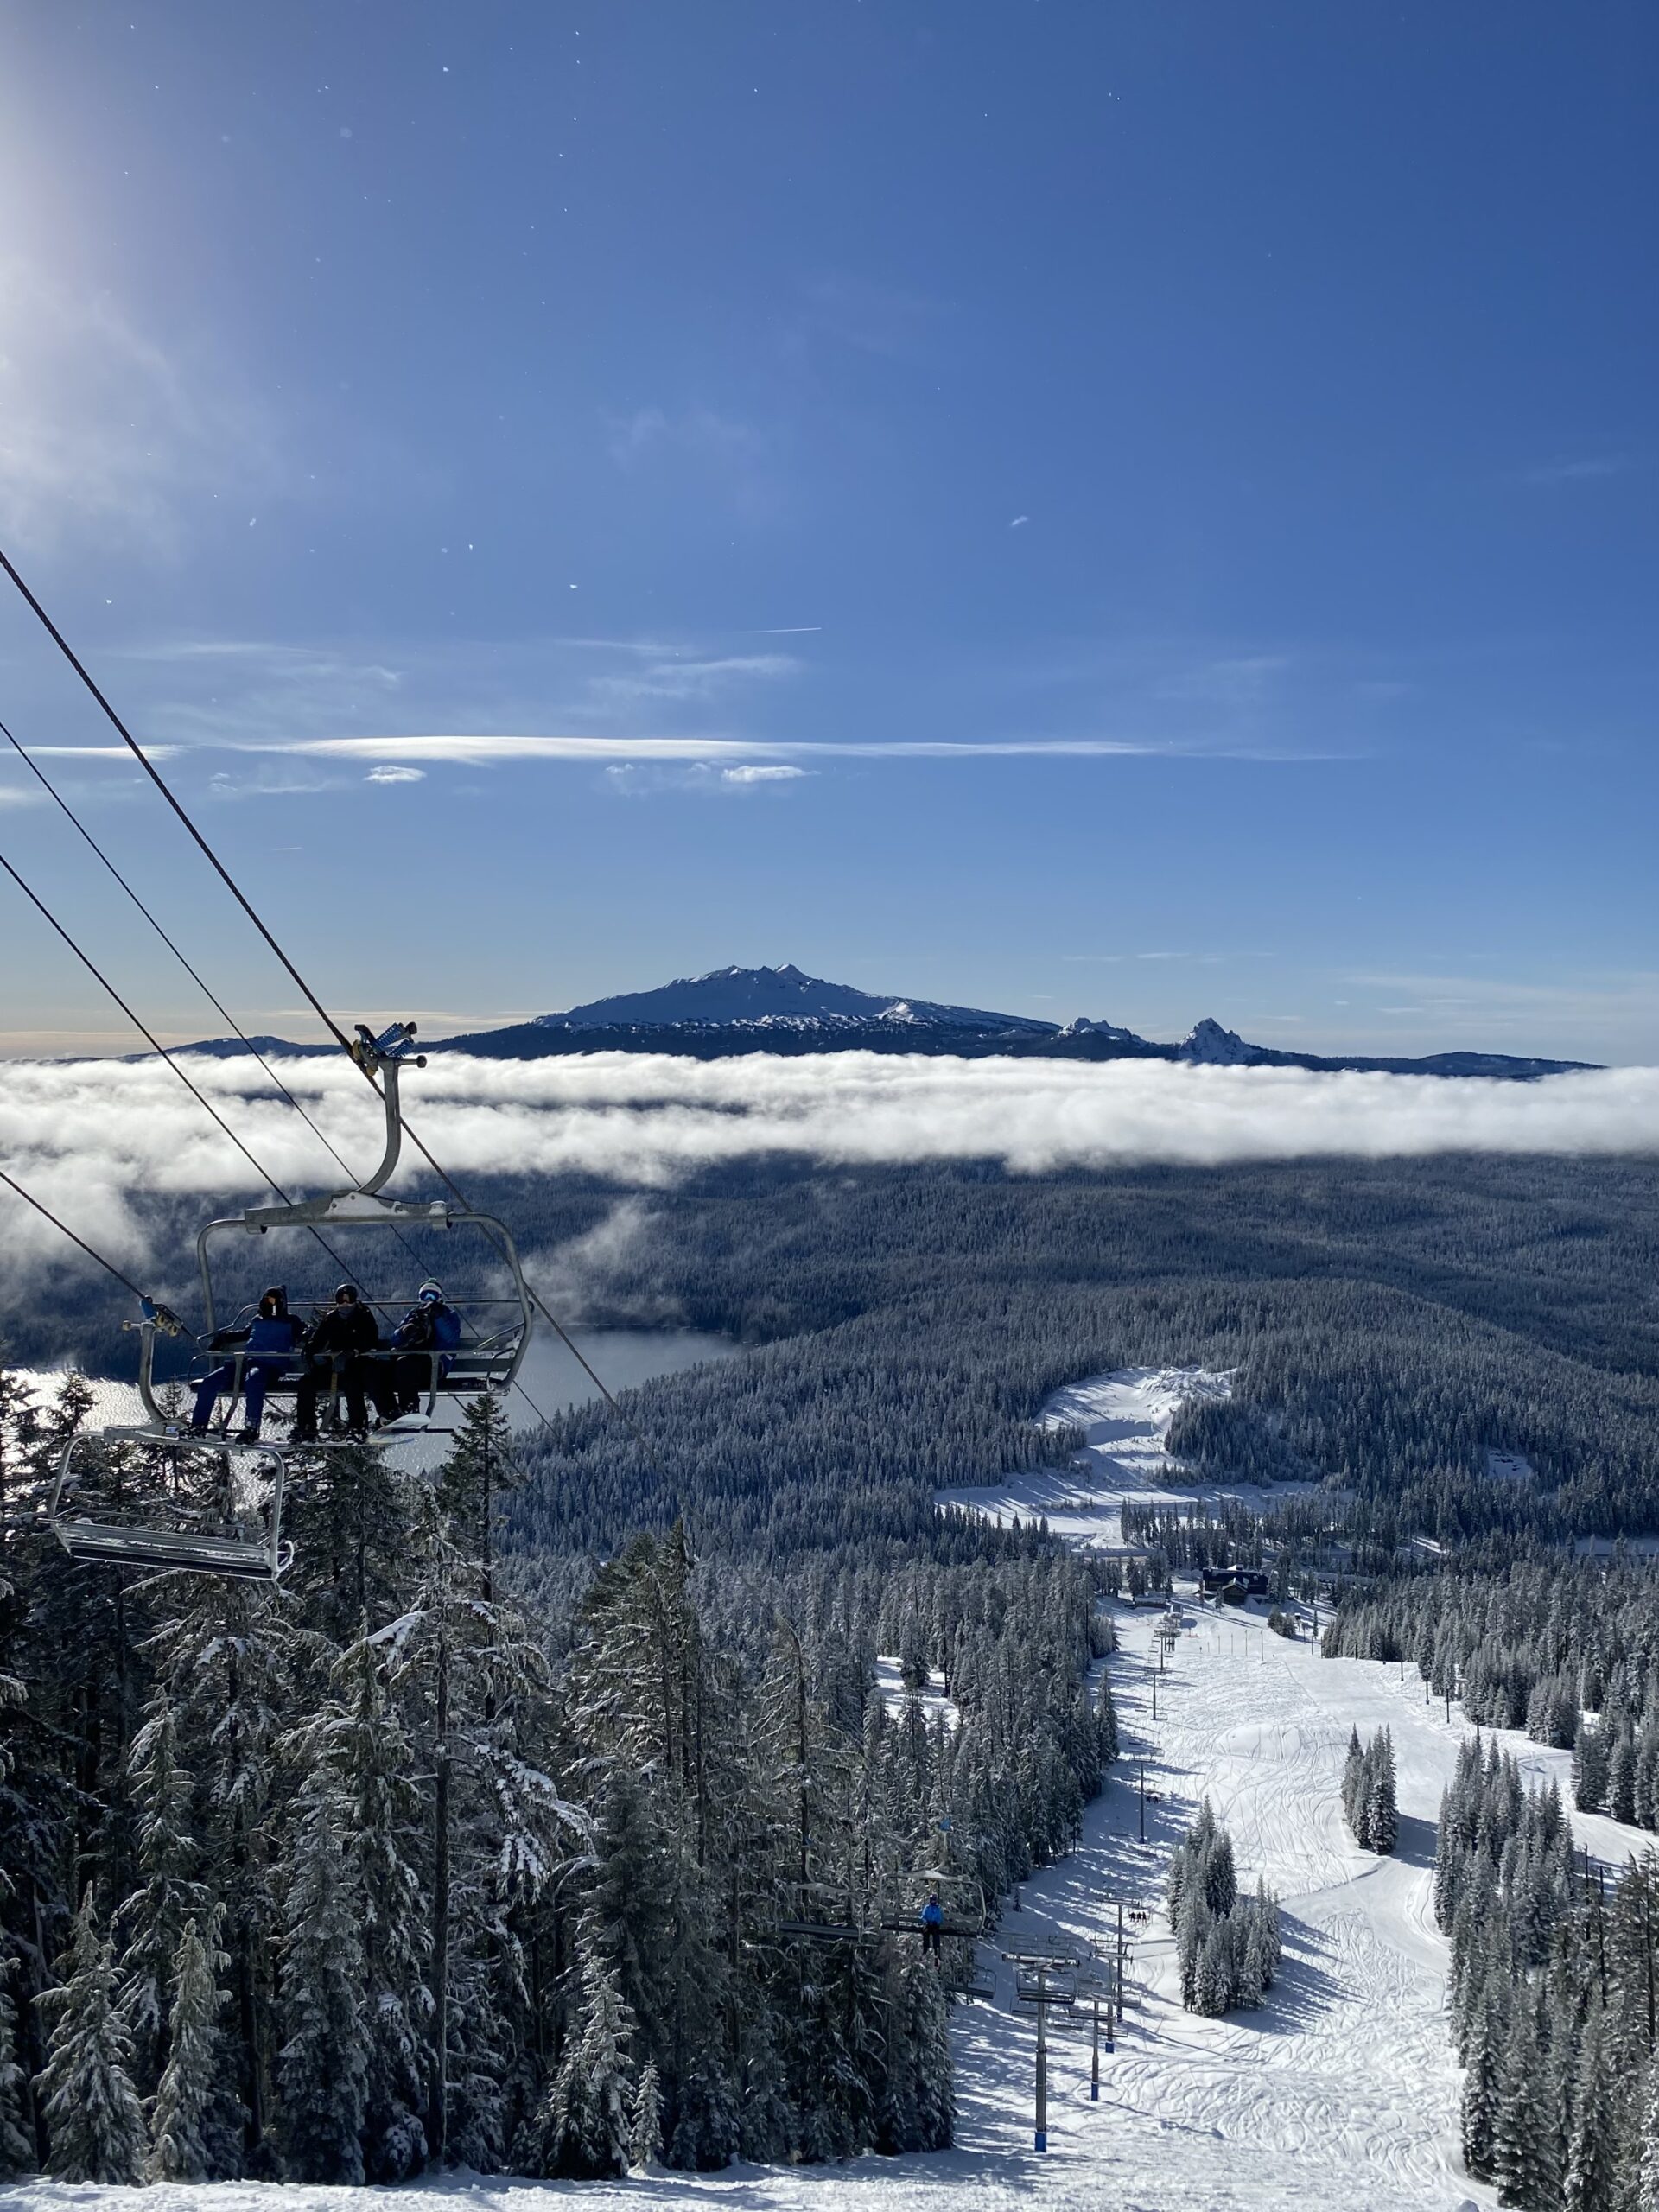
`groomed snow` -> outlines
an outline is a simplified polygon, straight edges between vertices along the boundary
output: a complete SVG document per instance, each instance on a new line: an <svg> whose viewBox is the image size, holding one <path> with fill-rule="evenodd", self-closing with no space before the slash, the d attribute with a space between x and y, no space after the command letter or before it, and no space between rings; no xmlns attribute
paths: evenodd
<svg viewBox="0 0 1659 2212"><path fill-rule="evenodd" d="M958 2144L950 2153L798 2170L739 2168L709 2176L651 2175L613 2184L551 2184L461 2176L414 2191L518 2212L578 2196L597 2207L663 2208L664 2212L998 2212L1032 2206L1072 2212L1446 2212L1496 2202L1460 2173L1456 2152L1457 2080L1444 2018L1446 1946L1432 1924L1433 1821L1465 1730L1459 1709L1427 1702L1414 1671L1321 1658L1309 1641L1287 1642L1266 1630L1260 1611L1202 1610L1187 1596L1182 1633L1152 1701L1153 1614L1116 1607L1122 1651L1110 1662L1125 1750L1072 1857L1030 1882L981 1956L997 1982L998 2001L957 2013ZM1206 1793L1232 1832L1244 1881L1262 1874L1281 1897L1286 1955L1281 1980L1261 2012L1211 2022L1179 2009L1169 1926L1157 1908L1170 1847ZM1081 2024L1055 2033L1050 2053L1050 2152L1032 2148L1033 2024L1011 2011L1009 1974L998 1948L1037 1936L1111 1949L1120 1898L1154 1909L1131 1951L1129 2021L1103 2069L1102 2101L1089 2101L1089 2043ZM360 2212L386 2192L240 2185L120 2190L29 2182L9 2191L17 2212L60 2212L71 2198L106 2212ZM1150 1440L1195 1377L1138 1370L1061 1393L1068 1409L1093 1409L1090 1466L1114 1470L1113 1501L1158 1471ZM1402 1812L1398 1852L1381 1860L1353 1846L1341 1821L1338 1784L1350 1728L1393 1730ZM1573 1815L1576 1835L1603 1859L1619 1861L1649 1840L1601 1816ZM1567 1757L1504 1734L1530 1778L1566 1777ZM987 1491L948 1495L1006 1513L1025 1479ZM1077 1541L1097 1541L1098 1516L1077 1513ZM1146 1842L1139 1841L1137 1788L1145 1767ZM1055 1478L1077 1494L1079 1470Z"/></svg>
<svg viewBox="0 0 1659 2212"><path fill-rule="evenodd" d="M1210 1484L1166 1448L1167 1433L1179 1406L1192 1400L1220 1401L1230 1395L1231 1374L1187 1369L1123 1369L1065 1387L1046 1401L1038 1419L1044 1428L1076 1427L1083 1432L1086 1442L1065 1469L1039 1469L989 1485L949 1487L936 1492L936 1503L959 1506L1000 1524L1046 1517L1051 1532L1083 1548L1120 1552L1140 1548L1123 1544L1120 1510L1126 1497L1145 1504L1188 1505L1227 1496L1260 1512L1312 1485Z"/></svg>

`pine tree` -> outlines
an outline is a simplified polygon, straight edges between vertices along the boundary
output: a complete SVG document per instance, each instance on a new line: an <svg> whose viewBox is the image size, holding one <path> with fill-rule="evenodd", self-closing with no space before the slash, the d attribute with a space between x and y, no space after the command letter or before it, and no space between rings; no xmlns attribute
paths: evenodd
<svg viewBox="0 0 1659 2212"><path fill-rule="evenodd" d="M1370 1749L1370 1771L1367 1783L1365 1809L1365 1840L1372 1850L1381 1854L1392 1853L1397 1838L1396 1780L1391 1733L1385 1726L1374 1738Z"/></svg>
<svg viewBox="0 0 1659 2212"><path fill-rule="evenodd" d="M1607 2042L1602 2014L1598 2010L1586 2023L1574 2085L1573 2110L1562 2201L1565 2212L1619 2212L1622 2200L1618 2119L1614 2089L1607 2068Z"/></svg>
<svg viewBox="0 0 1659 2212"><path fill-rule="evenodd" d="M1659 2063L1650 2068L1649 2091L1644 2110L1639 2152L1639 2173L1635 2212L1659 2212Z"/></svg>
<svg viewBox="0 0 1659 2212"><path fill-rule="evenodd" d="M1100 1733L1100 1760L1103 1766L1115 1762L1120 1755L1119 1733L1109 1672L1103 1666L1097 1695L1096 1711Z"/></svg>
<svg viewBox="0 0 1659 2212"><path fill-rule="evenodd" d="M152 2147L144 2169L146 2180L195 2183L212 2179L211 2114L219 2069L219 2016L225 1995L216 1984L216 1970L229 1961L203 1939L195 1919L187 1921L181 1936L170 1993L169 2049L152 2113Z"/></svg>
<svg viewBox="0 0 1659 2212"><path fill-rule="evenodd" d="M629 2110L632 2084L625 2050L634 2028L608 1961L589 1946L581 1957L575 2019L568 2033L565 2052L522 2149L531 2171L547 2177L608 2179L626 2171L630 2146Z"/></svg>
<svg viewBox="0 0 1659 2212"><path fill-rule="evenodd" d="M111 1943L97 1927L92 1892L90 1886L73 1924L72 1944L59 1986L41 1993L36 2005L52 2022L47 2065L37 2078L50 2149L47 2171L58 2179L129 2185L139 2181L147 2141L143 2115L131 2078L132 2042L118 2008Z"/></svg>
<svg viewBox="0 0 1659 2212"><path fill-rule="evenodd" d="M308 1774L299 1800L286 1906L279 1988L284 2040L278 2056L285 2159L296 2178L311 2182L357 2183L365 2178L361 2138L366 2101L368 2033L363 2013L363 1904L342 1840L346 1808L333 1770L320 1764Z"/></svg>
<svg viewBox="0 0 1659 2212"><path fill-rule="evenodd" d="M176 1973L183 1929L188 1918L206 1916L210 1909L207 1890L194 1876L200 1854L191 1821L194 1783L179 1757L177 1718L166 1680L156 1684L128 1754L128 1776L137 1809L138 1855L144 1885L123 1903L117 1918L128 1940L120 1959L122 2011L134 2035L143 2078L152 2083L167 2041L168 1991Z"/></svg>
<svg viewBox="0 0 1659 2212"><path fill-rule="evenodd" d="M1198 1960L1194 2009L1202 2015L1217 2018L1226 2012L1233 1998L1233 1978L1228 1923L1221 1919L1213 1923L1205 1939Z"/></svg>
<svg viewBox="0 0 1659 2212"><path fill-rule="evenodd" d="M1341 1795L1344 1821L1358 1842L1363 1845L1369 1839L1363 1834L1364 1764L1363 1749L1357 1726L1351 1726L1351 1734L1345 1757L1341 1787Z"/></svg>
<svg viewBox="0 0 1659 2212"><path fill-rule="evenodd" d="M364 2129L365 2171L371 2180L396 2180L415 2171L428 2148L422 2119L430 2056L422 2031L429 2008L423 1975L425 1933L429 1906L418 1867L423 1809L415 1781L415 1751L397 1705L387 1696L383 1675L386 1655L376 1638L362 1634L332 1669L334 1695L295 1743L327 1764L336 1778L353 1889L362 1903L363 2007L369 2034Z"/></svg>
<svg viewBox="0 0 1659 2212"><path fill-rule="evenodd" d="M1559 2201L1560 2180L1556 2154L1556 2120L1541 2066L1541 2053L1535 2010L1524 1990L1517 1993L1498 2068L1497 2096L1492 2130L1492 2174L1502 2203L1522 2212L1554 2212Z"/></svg>
<svg viewBox="0 0 1659 2212"><path fill-rule="evenodd" d="M10 1988L14 1961L0 1951L0 2181L33 2171L35 2161L25 2103L27 2076L17 2054L17 2015Z"/></svg>
<svg viewBox="0 0 1659 2212"><path fill-rule="evenodd" d="M645 2173L658 2164L661 2158L662 2104L659 2078L654 2061L647 2060L638 2078L628 2124L628 2166L632 2171Z"/></svg>
<svg viewBox="0 0 1659 2212"><path fill-rule="evenodd" d="M1461 2134L1464 2159L1471 2175L1480 2181L1492 2178L1496 2125L1500 2090L1499 2073L1503 2044L1494 1993L1489 1981L1474 2004L1468 2041L1461 2108Z"/></svg>

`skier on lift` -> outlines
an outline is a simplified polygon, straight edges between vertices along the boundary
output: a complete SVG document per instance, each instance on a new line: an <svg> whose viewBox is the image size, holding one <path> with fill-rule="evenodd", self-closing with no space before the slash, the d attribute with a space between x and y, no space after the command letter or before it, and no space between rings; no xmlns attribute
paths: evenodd
<svg viewBox="0 0 1659 2212"><path fill-rule="evenodd" d="M931 1892L920 1915L923 1935L923 1955L931 1952L938 1955L941 1949L941 1936L944 1922L944 1912L938 1890L936 1886Z"/></svg>
<svg viewBox="0 0 1659 2212"><path fill-rule="evenodd" d="M378 1409L385 1420L392 1398L379 1368L368 1356L379 1348L380 1332L372 1311L361 1302L356 1286L348 1282L337 1287L334 1306L319 1317L307 1338L307 1370L296 1389L295 1421L289 1441L298 1445L317 1441L317 1401L326 1378L336 1378L346 1400L348 1432L355 1439L367 1436L365 1385L374 1392Z"/></svg>
<svg viewBox="0 0 1659 2212"><path fill-rule="evenodd" d="M430 1277L420 1286L416 1304L406 1313L391 1337L394 1349L403 1355L391 1364L391 1377L396 1417L405 1416L416 1411L422 1394L434 1382L434 1355L453 1351L461 1341L461 1315L446 1301L441 1283ZM452 1363L441 1356L436 1362L436 1376L442 1377Z"/></svg>
<svg viewBox="0 0 1659 2212"><path fill-rule="evenodd" d="M289 1313L285 1288L273 1286L263 1294L254 1319L246 1331L232 1331L215 1341L214 1349L226 1349L246 1344L242 1382L245 1402L245 1424L238 1440L248 1443L258 1440L267 1385L292 1359L305 1334L303 1322ZM234 1358L213 1370L199 1384L191 1423L192 1434L206 1435L216 1398L222 1389L235 1389L237 1373Z"/></svg>

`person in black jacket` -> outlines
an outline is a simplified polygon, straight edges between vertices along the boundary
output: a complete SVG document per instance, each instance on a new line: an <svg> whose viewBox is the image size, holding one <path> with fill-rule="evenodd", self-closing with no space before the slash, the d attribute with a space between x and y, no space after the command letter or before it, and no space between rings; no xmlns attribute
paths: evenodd
<svg viewBox="0 0 1659 2212"><path fill-rule="evenodd" d="M320 1392L336 1379L346 1400L348 1432L355 1438L367 1435L366 1389L373 1393L378 1408L385 1417L393 1401L380 1379L378 1364L368 1357L380 1346L380 1332L373 1312L361 1301L355 1285L343 1282L336 1290L333 1306L319 1316L306 1340L307 1370L296 1392L296 1420L289 1440L297 1444L317 1440L316 1406Z"/></svg>

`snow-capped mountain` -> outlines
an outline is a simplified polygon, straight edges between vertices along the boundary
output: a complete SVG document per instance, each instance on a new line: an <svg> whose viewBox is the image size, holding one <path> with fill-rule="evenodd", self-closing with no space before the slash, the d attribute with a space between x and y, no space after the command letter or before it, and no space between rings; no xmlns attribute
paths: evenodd
<svg viewBox="0 0 1659 2212"><path fill-rule="evenodd" d="M981 1034L1042 1035L1053 1032L1052 1023L986 1010L868 992L814 977L791 964L777 968L729 967L645 991L624 994L541 1017L531 1026L545 1029L654 1028L734 1024L796 1029L842 1029L876 1023L960 1030Z"/></svg>
<svg viewBox="0 0 1659 2212"><path fill-rule="evenodd" d="M1234 1066L1257 1065L1277 1057L1268 1048L1252 1045L1208 1016L1196 1025L1176 1050L1174 1058L1193 1065Z"/></svg>

